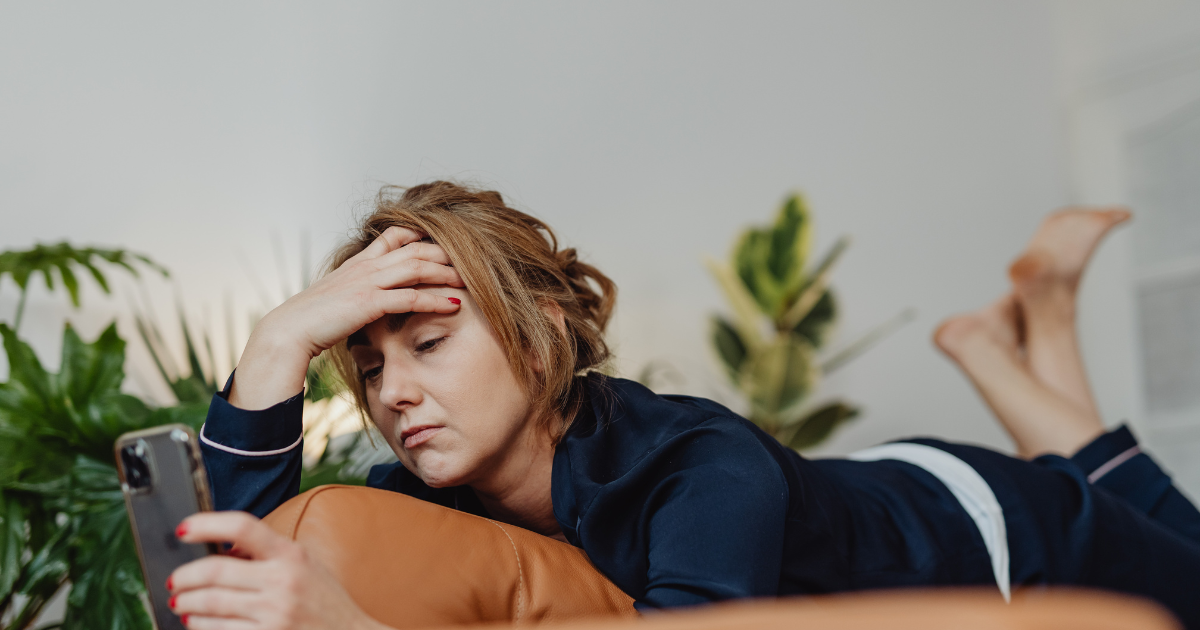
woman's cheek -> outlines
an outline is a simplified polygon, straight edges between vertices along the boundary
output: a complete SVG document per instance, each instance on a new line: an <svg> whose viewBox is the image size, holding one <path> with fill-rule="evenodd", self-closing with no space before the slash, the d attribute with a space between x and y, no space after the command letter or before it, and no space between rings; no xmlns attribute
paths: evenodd
<svg viewBox="0 0 1200 630"><path fill-rule="evenodd" d="M373 398L368 398L368 408L370 415L370 420L380 432L384 439L391 443L392 439L392 435L396 419L394 414L391 413L381 405L377 396Z"/></svg>

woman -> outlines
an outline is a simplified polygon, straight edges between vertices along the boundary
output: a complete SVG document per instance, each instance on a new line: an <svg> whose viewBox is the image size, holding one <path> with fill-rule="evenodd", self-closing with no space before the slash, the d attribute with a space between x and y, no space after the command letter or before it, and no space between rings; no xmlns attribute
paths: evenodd
<svg viewBox="0 0 1200 630"><path fill-rule="evenodd" d="M335 254L329 274L267 315L257 326L226 389L215 397L201 437L218 510L246 510L260 517L296 493L299 481L302 392L308 362L330 349L362 407L400 460L371 470L368 484L520 526L583 548L596 566L646 610L735 598L925 585L996 584L1006 597L1010 584L1079 584L1143 594L1160 600L1191 625L1200 624L1200 609L1192 596L1200 582L1200 516L1123 428L1106 434L1092 401L1073 339L1074 290L1093 246L1125 213L1074 211L1052 216L1012 270L1015 292L991 308L949 321L937 334L938 344L965 369L1031 463L974 447L922 440L885 445L844 460L805 460L723 407L705 399L657 395L633 383L593 372L609 357L602 335L616 295L611 281L558 246L545 224L505 206L500 196L438 181L382 197L357 237ZM172 576L173 606L190 628L380 628L300 549L243 513L192 516L179 527L184 542L232 541L244 558L212 557L182 567Z"/></svg>

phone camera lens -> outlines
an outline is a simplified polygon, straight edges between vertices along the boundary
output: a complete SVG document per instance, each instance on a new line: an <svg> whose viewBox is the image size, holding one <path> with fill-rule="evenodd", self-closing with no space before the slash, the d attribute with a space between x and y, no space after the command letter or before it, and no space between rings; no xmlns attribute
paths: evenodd
<svg viewBox="0 0 1200 630"><path fill-rule="evenodd" d="M121 457L123 466L125 470L125 478L127 486L132 490L139 490L147 488L151 485L151 476L149 463L146 457L146 449L144 444L141 441L121 448Z"/></svg>

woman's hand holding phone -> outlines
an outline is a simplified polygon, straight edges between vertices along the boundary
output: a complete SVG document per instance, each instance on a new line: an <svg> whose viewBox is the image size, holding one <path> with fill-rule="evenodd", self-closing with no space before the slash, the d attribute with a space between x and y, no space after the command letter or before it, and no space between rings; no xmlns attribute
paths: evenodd
<svg viewBox="0 0 1200 630"><path fill-rule="evenodd" d="M264 630L384 630L384 626L371 618L354 602L334 576L318 563L312 560L300 545L280 535L256 518L244 512L208 512L194 515L183 521L176 533L185 543L222 542L234 543L230 555L215 555L183 565L172 574L167 586L172 594L170 605L189 630L259 629Z"/></svg>
<svg viewBox="0 0 1200 630"><path fill-rule="evenodd" d="M320 353L371 322L391 313L422 312L452 313L459 308L456 301L412 288L421 285L440 285L464 287L463 281L440 246L422 241L426 236L409 228L391 227L381 234L373 243L339 267L267 314L254 329L239 363L229 401L235 406L246 410L264 409L282 401L302 390L310 361Z"/></svg>

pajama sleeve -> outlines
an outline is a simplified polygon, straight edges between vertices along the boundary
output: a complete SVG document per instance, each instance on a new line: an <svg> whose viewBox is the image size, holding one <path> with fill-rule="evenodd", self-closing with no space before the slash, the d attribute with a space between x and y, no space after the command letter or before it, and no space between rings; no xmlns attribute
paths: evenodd
<svg viewBox="0 0 1200 630"><path fill-rule="evenodd" d="M1200 512L1173 484L1171 479L1141 447L1127 426L1122 426L1097 438L1073 456L1071 460L1084 471L1093 485L1105 489L1162 524L1189 539L1200 543Z"/></svg>
<svg viewBox="0 0 1200 630"><path fill-rule="evenodd" d="M303 392L266 409L249 411L234 407L228 400L232 376L223 391L214 394L205 423L200 433L201 448L213 496L214 509L247 511L261 518L298 493L301 476Z"/></svg>

